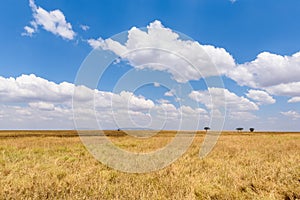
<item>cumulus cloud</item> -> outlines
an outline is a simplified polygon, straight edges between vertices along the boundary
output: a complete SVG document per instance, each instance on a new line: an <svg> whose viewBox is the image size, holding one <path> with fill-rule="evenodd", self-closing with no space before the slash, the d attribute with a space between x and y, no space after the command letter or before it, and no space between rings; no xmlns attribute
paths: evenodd
<svg viewBox="0 0 300 200"><path fill-rule="evenodd" d="M276 85L269 87L266 88L266 90L272 94L283 96L300 96L300 82L292 82L288 83L284 83Z"/></svg>
<svg viewBox="0 0 300 200"><path fill-rule="evenodd" d="M300 114L296 111L293 110L289 110L291 111L281 112L282 115L286 115L284 116L290 117L294 120L299 119L300 118Z"/></svg>
<svg viewBox="0 0 300 200"><path fill-rule="evenodd" d="M45 102L30 102L29 105L31 108L36 108L42 110L46 110L50 111L55 109L55 108L54 104Z"/></svg>
<svg viewBox="0 0 300 200"><path fill-rule="evenodd" d="M35 108L36 105L28 106L10 105L0 104L0 108L3 113L3 117L0 121L0 129L73 129L72 111L68 108L62 108L58 107L50 110L42 108Z"/></svg>
<svg viewBox="0 0 300 200"><path fill-rule="evenodd" d="M55 83L32 74L30 75L22 75L16 78L10 78L0 77L0 118L1 116L0 128L65 128L73 128L73 120L72 99L75 90L77 106L75 110L81 121L87 122L85 128L89 127L89 122L96 117L103 126L102 128L115 128L119 126L123 127L127 126L132 127L137 126L147 126L150 124L152 128L164 128L163 123L168 124L167 128L176 128L178 125L182 116L193 118L193 121L198 120L200 115L202 119L207 119L208 115L204 109L196 108L191 108L184 105L177 107L168 101L162 99L155 102L142 96L137 96L133 93L128 91L122 91L119 93L115 93L88 88L84 86L75 86L74 84L65 82L59 83ZM18 119L18 127L13 125ZM185 128L189 128L188 124L185 124Z"/></svg>
<svg viewBox="0 0 300 200"><path fill-rule="evenodd" d="M110 93L111 97L109 100L114 109L124 108L124 105L128 105L128 107L130 110L137 111L147 111L155 106L153 101L148 99L148 101L145 97L141 96L136 96L131 92L126 91L122 91L119 95L113 94L115 93ZM106 92L100 92L105 95L101 95L102 97L106 95L108 93ZM100 99L98 100L95 101L98 102L102 104L102 99Z"/></svg>
<svg viewBox="0 0 300 200"><path fill-rule="evenodd" d="M34 101L57 102L64 102L71 99L73 94L74 89L74 85L70 83L64 82L58 84L36 76L33 74L29 75L22 75L16 78L5 78L0 76L0 102L9 102L20 103L25 101L28 102Z"/></svg>
<svg viewBox="0 0 300 200"><path fill-rule="evenodd" d="M97 39L88 39L87 41L90 46L95 49L101 47L101 46L103 43L104 42L102 38L101 37Z"/></svg>
<svg viewBox="0 0 300 200"><path fill-rule="evenodd" d="M33 14L33 21L30 22L31 26L26 26L24 27L25 31L22 35L32 36L32 34L38 31L38 27L41 26L43 29L61 37L64 39L73 40L76 34L72 29L72 25L68 22L67 22L63 12L57 9L52 11L47 11L41 7L37 6L34 1L35 0L29 0L29 4L32 10Z"/></svg>
<svg viewBox="0 0 300 200"><path fill-rule="evenodd" d="M149 69L161 71L166 71L170 73L177 82L186 82L190 80L197 80L203 77L215 76L225 74L227 71L235 66L235 62L231 55L223 48L219 48L209 45L202 45L195 41L181 39L179 34L163 26L161 22L156 20L148 25L146 31L133 27L128 32L128 38L124 45L116 41L109 39L103 40L102 38L96 39L89 39L88 42L93 48L100 48L111 51L122 58L128 60L131 65L139 69L149 68Z"/></svg>
<svg viewBox="0 0 300 200"><path fill-rule="evenodd" d="M89 39L88 42L93 48L99 48L113 52L121 58L128 61L134 67L138 69L150 69L160 71L165 71L171 74L173 79L180 83L184 83L191 80L198 80L201 78L220 75L224 75L235 81L240 85L250 87L252 90L247 95L259 104L268 104L275 103L275 99L271 95L298 97L300 96L300 51L290 56L284 56L266 52L260 53L255 60L241 64L236 64L233 57L224 49L208 45L203 45L195 41L181 39L180 34L170 29L163 26L161 22L156 20L148 25L146 29L142 30L134 27L129 30L127 40L123 43L110 39ZM294 102L293 98L290 102Z"/></svg>
<svg viewBox="0 0 300 200"><path fill-rule="evenodd" d="M105 107L110 107L113 103L116 108L128 105L133 109L142 110L148 109L154 107L154 103L150 100L145 99L143 96L135 96L132 92L123 91L118 94L110 92L95 90L93 90L84 86L76 86L71 83L63 82L58 84L36 76L32 74L30 75L22 75L16 78L5 78L0 76L0 102L7 103L29 103L30 107L48 110L54 108L53 104L70 104L73 98L74 90L76 90L76 101L85 102L95 102L95 106L100 108Z"/></svg>
<svg viewBox="0 0 300 200"><path fill-rule="evenodd" d="M287 96L300 96L300 76L299 78L300 70L300 52L295 53L291 56L283 56L270 53L264 52L259 54L255 60L250 62L239 65L228 72L227 76L234 80L239 84L243 86L248 86L254 88L259 88L265 90L271 94Z"/></svg>
<svg viewBox="0 0 300 200"><path fill-rule="evenodd" d="M191 116L201 114L201 115L204 114L208 114L208 113L205 109L199 108L194 109L189 106L186 106L184 105L180 107L181 110L184 115Z"/></svg>
<svg viewBox="0 0 300 200"><path fill-rule="evenodd" d="M296 82L300 80L298 75L300 72L300 52L296 53L291 56L283 56L270 53L266 52L262 52L264 53L259 54L255 60L251 62L240 65L229 73L229 76L235 80L242 85L246 85L252 87L268 87L284 83Z"/></svg>
<svg viewBox="0 0 300 200"><path fill-rule="evenodd" d="M258 110L258 106L255 103L244 97L237 96L235 93L231 92L227 89L223 88L217 88L211 87L213 88L208 88L208 90L202 91L192 91L189 95L190 98L203 104L208 108L210 109L214 107L220 107L224 105L224 101L225 101L227 109L241 111L243 111ZM216 98L214 104L212 104L211 99L212 96Z"/></svg>
<svg viewBox="0 0 300 200"><path fill-rule="evenodd" d="M257 116L250 112L244 111L233 111L229 113L229 117L237 122L238 121L244 123L246 121L255 120L253 119L258 119L258 116Z"/></svg>
<svg viewBox="0 0 300 200"><path fill-rule="evenodd" d="M244 97L237 96L236 94L231 92L227 89L221 88L217 88L211 87L213 88L208 88L208 90L202 91L192 91L189 95L190 98L200 103L205 105L208 109L213 110L223 109L226 103L226 111L231 118L236 118L241 117L241 113L245 120L255 118L255 116L249 112L254 111L259 109L259 108L256 103L255 103ZM214 98L212 102L212 97Z"/></svg>
<svg viewBox="0 0 300 200"><path fill-rule="evenodd" d="M289 98L288 103L295 103L300 102L300 97L294 97L290 99Z"/></svg>
<svg viewBox="0 0 300 200"><path fill-rule="evenodd" d="M273 104L277 101L275 99L266 92L265 91L257 90L250 89L246 95L249 98L257 102L259 105L264 104Z"/></svg>
<svg viewBox="0 0 300 200"><path fill-rule="evenodd" d="M208 109L198 108L193 108L187 105L176 106L169 101L162 99L154 101L142 96L138 96L131 92L127 91L122 91L119 93L115 93L90 89L84 86L75 86L74 84L65 82L61 83L56 83L33 75L22 75L16 78L5 78L0 76L0 128L5 129L13 128L18 129L74 129L73 121L72 96L75 88L77 92L76 99L80 105L76 111L81 120L87 123L85 126L80 126L77 128L91 128L89 122L96 116L103 128L132 127L160 128L169 129L176 129L180 123L182 117L186 119L185 124L181 126L189 130L191 127L189 123L200 120L200 127L207 125L210 119L210 114L206 110L215 111L220 110L226 101L228 117L233 120L228 122L232 126L236 126L237 122L252 120L258 118L252 113L259 109L258 104L251 101L243 96L239 96L226 89L220 88L210 88L206 91L194 91L189 94L189 97L204 105ZM300 114L294 110L283 112L281 114L295 120L300 119ZM211 100L211 95L215 97L213 106ZM294 98L289 102L296 102L298 98ZM278 124L282 118L277 120ZM249 91L249 95L254 93Z"/></svg>
<svg viewBox="0 0 300 200"><path fill-rule="evenodd" d="M247 86L254 89L249 95L253 97L255 101L259 101L258 98L267 98L266 102L259 102L263 104L275 103L273 98L267 95L291 96L294 97L300 96L300 79L298 75L300 72L300 52L287 56L278 55L267 52L260 53L255 60L241 64L236 64L233 57L224 49L208 45L203 45L195 41L186 40L182 40L179 34L163 26L161 22L156 20L148 25L145 31L134 27L128 31L128 40L123 44L111 39L89 39L88 42L93 48L100 48L114 52L117 55L126 60L134 67L140 69L148 68L153 70L162 71L168 71L176 81L181 83L202 78L219 75L224 75L234 80L241 86ZM259 92L256 91L265 91L269 94ZM263 95L259 97L256 95Z"/></svg>

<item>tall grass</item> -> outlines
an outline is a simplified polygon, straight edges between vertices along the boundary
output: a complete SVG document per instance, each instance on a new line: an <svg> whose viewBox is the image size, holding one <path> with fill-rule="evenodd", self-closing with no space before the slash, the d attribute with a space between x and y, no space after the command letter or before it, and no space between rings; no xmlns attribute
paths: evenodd
<svg viewBox="0 0 300 200"><path fill-rule="evenodd" d="M270 133L266 134L238 134L230 133L222 135L213 151L205 159L199 159L198 155L200 146L205 134L198 134L187 153L169 166L159 171L142 174L129 174L110 169L93 158L82 144L79 137L58 137L54 135L48 135L44 133L43 137L30 136L16 137L19 133L15 132L13 137L0 137L0 199L296 199L300 199L300 134L293 133L285 134ZM136 152L146 152L165 146L172 138L172 133L161 135L146 139L138 139L127 136L111 138L114 143L122 148Z"/></svg>

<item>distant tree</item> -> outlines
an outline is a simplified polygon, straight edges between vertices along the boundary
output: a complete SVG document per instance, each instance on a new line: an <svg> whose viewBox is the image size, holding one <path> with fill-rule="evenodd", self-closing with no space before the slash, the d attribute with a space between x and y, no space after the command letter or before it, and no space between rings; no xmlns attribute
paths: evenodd
<svg viewBox="0 0 300 200"><path fill-rule="evenodd" d="M237 131L240 132L244 129L242 128L236 128Z"/></svg>
<svg viewBox="0 0 300 200"><path fill-rule="evenodd" d="M254 132L255 129L253 128L248 129L251 131L249 132Z"/></svg>
<svg viewBox="0 0 300 200"><path fill-rule="evenodd" d="M117 131L121 131L120 127L119 129L118 127Z"/></svg>
<svg viewBox="0 0 300 200"><path fill-rule="evenodd" d="M208 127L204 127L204 129L206 132L211 129Z"/></svg>

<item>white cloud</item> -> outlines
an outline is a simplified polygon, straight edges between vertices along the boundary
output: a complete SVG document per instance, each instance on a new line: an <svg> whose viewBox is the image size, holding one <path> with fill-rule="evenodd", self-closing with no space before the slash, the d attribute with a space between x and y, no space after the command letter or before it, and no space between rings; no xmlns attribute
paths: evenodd
<svg viewBox="0 0 300 200"><path fill-rule="evenodd" d="M24 27L25 32L22 33L22 36L27 36L31 37L35 31L35 29L31 27L27 26Z"/></svg>
<svg viewBox="0 0 300 200"><path fill-rule="evenodd" d="M300 102L300 97L294 97L290 99L289 98L288 103L295 103Z"/></svg>
<svg viewBox="0 0 300 200"><path fill-rule="evenodd" d="M254 111L259 109L259 108L255 103L244 97L237 96L235 93L233 93L226 89L222 88L214 88L212 87L205 91L192 91L189 95L190 98L196 101L205 105L208 109L212 110L216 110L224 108L225 103L226 105L226 111L231 118L237 118L242 116L238 114L243 114L244 117L252 118L250 119L254 118L254 115L248 112ZM247 120L247 118L242 118L243 120ZM212 103L212 97L214 98Z"/></svg>
<svg viewBox="0 0 300 200"><path fill-rule="evenodd" d="M246 95L249 98L255 101L259 104L261 105L262 104L273 104L277 101L275 99L266 92L265 91L257 90L250 89Z"/></svg>
<svg viewBox="0 0 300 200"><path fill-rule="evenodd" d="M84 31L86 31L90 29L90 27L86 25L82 25L81 23L80 28Z"/></svg>
<svg viewBox="0 0 300 200"><path fill-rule="evenodd" d="M290 117L294 120L299 119L300 118L300 114L296 111L293 110L289 110L291 111L281 112L282 115L286 115L284 116Z"/></svg>
<svg viewBox="0 0 300 200"><path fill-rule="evenodd" d="M205 109L199 108L194 109L189 106L186 106L184 105L180 107L181 110L184 115L193 116L193 115L202 114L208 114L208 113Z"/></svg>
<svg viewBox="0 0 300 200"><path fill-rule="evenodd" d="M105 50L110 50L122 58L128 60L131 65L139 69L147 68L160 71L166 71L170 73L177 82L186 82L190 80L197 80L203 77L214 76L227 73L227 71L235 66L235 62L231 55L222 48L218 48L208 45L202 45L195 41L186 40L182 40L179 34L163 26L160 21L154 21L147 26L147 30L143 31L135 27L131 28L128 32L128 39L124 45L111 39L104 40L100 38L96 40L91 38L88 42L93 48L101 48Z"/></svg>
<svg viewBox="0 0 300 200"><path fill-rule="evenodd" d="M56 108L53 110L49 110L39 109L34 107L26 106L6 105L0 104L0 109L3 111L5 118L0 120L0 129L73 129L72 113L70 109L62 108Z"/></svg>
<svg viewBox="0 0 300 200"><path fill-rule="evenodd" d="M237 96L236 94L231 92L227 89L221 88L216 88L212 87L205 91L192 91L189 95L190 98L205 105L206 107L210 109L214 107L220 107L224 105L224 101L225 101L227 109L241 111L243 111L258 110L258 106L255 103L244 97ZM211 99L212 95L215 98L214 103L214 105L212 104Z"/></svg>
<svg viewBox="0 0 300 200"><path fill-rule="evenodd" d="M29 105L31 108L36 108L42 110L46 110L50 111L55 109L55 108L54 104L45 102L30 102Z"/></svg>
<svg viewBox="0 0 300 200"><path fill-rule="evenodd" d="M175 91L176 90L172 89L170 90L166 92L165 92L164 96L173 97L175 95Z"/></svg>
<svg viewBox="0 0 300 200"><path fill-rule="evenodd" d="M16 78L5 78L0 76L0 102L16 102L18 103L26 101L27 102L35 101L58 102L63 102L72 98L73 93L74 89L74 85L70 83L64 82L58 84L39 77L37 77L33 74L29 75L22 75Z"/></svg>
<svg viewBox="0 0 300 200"><path fill-rule="evenodd" d="M184 116L193 119L182 125L182 127L189 128L188 123L199 119L199 115L204 119L209 118L205 110L198 108L193 109L183 105L182 107L177 108L168 101L161 100L156 103L142 96L135 96L132 92L122 91L119 93L114 93L105 91L93 90L83 86L76 86L71 83L63 82L58 84L36 76L33 74L29 75L22 75L16 78L5 78L0 76L0 115L1 119L0 128L17 128L26 129L35 128L39 129L64 128L73 129L73 119L72 100L75 89L76 93L76 103L81 105L75 109L80 121L83 121L85 125L77 128L89 128L90 122L96 116L100 123L101 122L104 128L116 128L118 125L122 127L133 127L137 124L141 126L150 124L151 128L164 128L163 123L168 124L165 126L174 130L180 123L180 116Z"/></svg>
<svg viewBox="0 0 300 200"><path fill-rule="evenodd" d="M155 82L153 83L154 87L160 87L160 83Z"/></svg>
<svg viewBox="0 0 300 200"><path fill-rule="evenodd" d="M142 96L137 96L130 92L124 91L117 93L96 90L92 90L83 86L75 86L74 84L65 82L61 83L57 83L32 75L23 75L16 78L5 78L0 76L0 129L73 129L72 95L75 88L77 92L76 96L80 107L76 109L80 120L85 123L77 128L90 128L90 121L96 116L103 128L108 129L108 128L127 127L143 126L153 128L177 129L181 121L181 117L184 117L185 122L181 127L185 129L191 129L190 123L199 121L200 127L207 126L210 119L209 114L206 109L189 107L188 105L184 105L177 107L170 102L162 99L154 102ZM208 110L215 109L214 111L223 106L224 101L227 102L227 111L229 119L226 123L229 128L233 128L237 126L250 127L255 123L255 128L266 130L270 129L274 130L279 129L284 131L288 125L290 130L295 130L299 129L298 124L295 124L295 120L300 118L300 114L294 110L283 112L280 113L291 118L279 118L271 123L260 120L252 112L259 109L255 103L244 97L238 96L226 89L218 88L209 88L209 91L194 91L188 96L205 105ZM214 96L215 108L212 107L210 94Z"/></svg>
<svg viewBox="0 0 300 200"><path fill-rule="evenodd" d="M99 39L91 39L87 40L88 44L93 48L95 49L96 48L102 47L101 46L103 43L104 42L102 38L97 38Z"/></svg>
<svg viewBox="0 0 300 200"><path fill-rule="evenodd" d="M300 94L300 80L299 82L295 82L285 83L280 84L269 87L266 88L266 90L272 94L283 96L299 96Z"/></svg>
<svg viewBox="0 0 300 200"><path fill-rule="evenodd" d="M258 88L263 89L272 94L279 95L300 96L300 75L300 52L296 53L291 56L283 56L265 52L259 54L254 61L239 65L235 68L229 71L227 75L234 80L239 84L243 86L248 86L254 88Z"/></svg>
<svg viewBox="0 0 300 200"><path fill-rule="evenodd" d="M125 106L123 105L128 105L129 109L135 111L147 111L155 106L153 102L153 101L145 99L145 97L141 96L136 96L131 92L126 91L122 91L119 95L115 94L112 93L112 97L110 101L112 102L112 106L115 108L122 108ZM102 102L101 98L100 100L99 98L98 102ZM104 93L105 95L105 92L101 92Z"/></svg>
<svg viewBox="0 0 300 200"><path fill-rule="evenodd" d="M154 21L148 25L145 31L134 27L128 31L128 40L123 44L111 39L104 40L101 38L88 40L88 43L94 48L100 48L112 51L123 59L128 60L133 67L140 69L148 68L153 70L162 71L166 71L172 75L172 78L181 83L191 80L197 80L204 77L208 77L218 75L225 75L234 80L241 86L247 86L256 90L254 91L266 91L268 94L260 92L249 94L259 104L268 104L273 103L275 99L269 95L287 96L296 97L300 97L300 52L294 54L290 56L283 56L274 54L267 52L260 53L255 60L242 64L236 65L234 60L230 54L224 49L208 45L202 45L195 41L182 40L178 34L170 29L163 26L160 21ZM262 98L268 98L263 101ZM215 70L214 65L216 66L217 70Z"/></svg>
<svg viewBox="0 0 300 200"><path fill-rule="evenodd" d="M162 104L166 104L170 103L170 101L165 99L160 99L156 100L157 103Z"/></svg>
<svg viewBox="0 0 300 200"><path fill-rule="evenodd" d="M237 121L244 123L246 121L250 121L256 119L258 119L258 117L252 113L251 112L239 111L233 111L229 113L230 115L228 116L236 122Z"/></svg>
<svg viewBox="0 0 300 200"><path fill-rule="evenodd" d="M76 33L72 30L72 25L68 22L67 22L65 17L63 13L59 10L47 11L44 9L40 7L35 4L34 0L29 0L29 4L32 10L34 19L30 23L32 27L26 26L24 28L26 32L21 35L26 35L30 36L37 31L39 26L40 26L47 31L48 31L65 39L71 40L75 38Z"/></svg>

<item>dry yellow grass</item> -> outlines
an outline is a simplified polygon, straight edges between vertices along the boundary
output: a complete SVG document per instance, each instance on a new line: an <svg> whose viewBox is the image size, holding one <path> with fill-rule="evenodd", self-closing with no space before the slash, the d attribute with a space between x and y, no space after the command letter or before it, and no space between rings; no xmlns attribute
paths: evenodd
<svg viewBox="0 0 300 200"><path fill-rule="evenodd" d="M281 134L273 133L238 134L229 132L222 135L213 151L204 160L198 157L199 149L204 137L204 132L199 133L186 154L169 166L159 171L142 174L129 174L113 170L98 162L89 153L74 132L0 132L0 199L296 199L300 199L300 134L294 133ZM106 131L107 135L115 135L111 140L124 149L139 152L149 151L162 147L170 141L174 133L170 132L161 133L157 136L147 139L134 139L128 136L114 137L120 133Z"/></svg>

